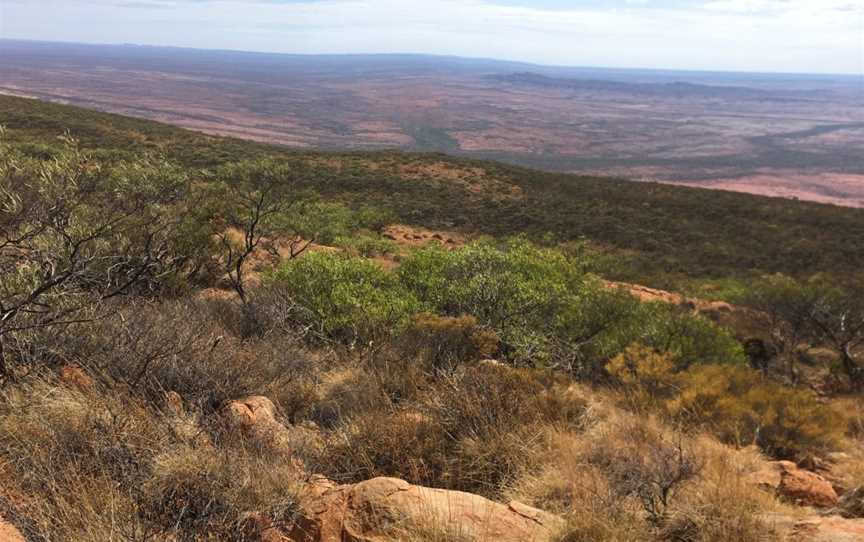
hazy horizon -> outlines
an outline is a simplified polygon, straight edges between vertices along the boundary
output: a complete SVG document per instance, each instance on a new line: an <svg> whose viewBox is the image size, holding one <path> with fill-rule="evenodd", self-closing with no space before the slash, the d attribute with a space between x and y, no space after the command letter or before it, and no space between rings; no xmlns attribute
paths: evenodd
<svg viewBox="0 0 864 542"><path fill-rule="evenodd" d="M0 4L0 39L108 45L130 45L297 55L404 54L489 59L565 67L864 76L864 3L853 0L550 0L48 0L6 0Z"/></svg>
<svg viewBox="0 0 864 542"><path fill-rule="evenodd" d="M684 68L625 66L593 65L570 65L525 61L503 58L417 52L410 51L375 53L358 52L342 53L299 53L264 51L244 49L209 48L125 42L103 42L61 41L34 39L8 38L0 37L0 43L21 43L51 45L63 45L93 47L114 47L136 49L174 50L207 53L220 53L254 55L272 55L301 58L306 57L411 57L437 59L451 59L469 61L520 65L528 69L533 67L540 68L579 70L605 72L623 71L668 73L719 74L765 76L795 76L821 78L830 78L834 77L847 78L864 77L864 73L781 71L763 71Z"/></svg>

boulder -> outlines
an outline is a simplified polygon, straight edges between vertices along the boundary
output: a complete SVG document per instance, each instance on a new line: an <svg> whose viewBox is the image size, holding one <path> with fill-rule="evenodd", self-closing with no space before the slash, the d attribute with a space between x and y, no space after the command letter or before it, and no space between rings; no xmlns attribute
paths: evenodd
<svg viewBox="0 0 864 542"><path fill-rule="evenodd" d="M238 432L260 445L291 454L290 437L290 432L288 428L277 420L275 406L268 398L261 396L252 396L240 400L230 401L222 410L222 417L228 430Z"/></svg>
<svg viewBox="0 0 864 542"><path fill-rule="evenodd" d="M562 524L562 520L553 515L517 502L502 504L468 493L416 486L399 479L381 477L351 485L336 485L324 479L314 481L305 495L301 497L301 515L287 538L293 542L392 542L431 538L443 540L513 542L540 542L549 540Z"/></svg>
<svg viewBox="0 0 864 542"><path fill-rule="evenodd" d="M824 508L834 507L838 502L838 496L831 483L821 475L799 468L795 463L788 461L775 461L767 464L766 468L756 472L749 478L752 482L764 488L774 491L782 497L800 505Z"/></svg>

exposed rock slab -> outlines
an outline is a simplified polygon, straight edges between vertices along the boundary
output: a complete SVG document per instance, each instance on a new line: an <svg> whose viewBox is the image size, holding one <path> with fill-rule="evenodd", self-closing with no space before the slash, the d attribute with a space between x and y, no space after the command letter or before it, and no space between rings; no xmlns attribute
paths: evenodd
<svg viewBox="0 0 864 542"><path fill-rule="evenodd" d="M848 519L836 516L814 516L802 518L796 518L785 516L772 516L764 519L777 530L783 542L859 542L864 541L864 519Z"/></svg>
<svg viewBox="0 0 864 542"><path fill-rule="evenodd" d="M325 480L319 480L312 484L308 495L302 501L302 516L287 538L294 542L390 542L414 540L425 535L448 536L458 541L541 542L547 541L561 525L561 520L553 515L517 502L506 504L497 503L473 494L416 486L402 480L382 477L351 485L337 486Z"/></svg>

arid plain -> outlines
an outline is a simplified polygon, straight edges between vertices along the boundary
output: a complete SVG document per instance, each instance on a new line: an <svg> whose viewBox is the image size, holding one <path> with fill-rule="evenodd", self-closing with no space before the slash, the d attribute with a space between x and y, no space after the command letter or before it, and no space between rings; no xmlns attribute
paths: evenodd
<svg viewBox="0 0 864 542"><path fill-rule="evenodd" d="M200 131L307 148L367 150L381 148L444 152L493 159L543 169L674 183L864 207L864 80L851 76L776 75L558 68L495 61L405 55L383 56L300 56L125 46L93 46L0 40L0 93L33 97L157 120Z"/></svg>

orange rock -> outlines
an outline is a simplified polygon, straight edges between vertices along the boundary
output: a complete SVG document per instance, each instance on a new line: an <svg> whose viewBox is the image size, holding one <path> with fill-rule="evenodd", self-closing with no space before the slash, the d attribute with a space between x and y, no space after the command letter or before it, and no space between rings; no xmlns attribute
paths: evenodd
<svg viewBox="0 0 864 542"><path fill-rule="evenodd" d="M84 390L93 387L93 380L85 371L82 367L76 364L70 364L62 367L60 371L60 378L62 382L70 386Z"/></svg>
<svg viewBox="0 0 864 542"><path fill-rule="evenodd" d="M276 419L276 408L268 398L261 396L253 396L243 399L229 402L222 410L222 417L228 429L233 431L237 431L261 445L288 454L292 452L290 433L288 428Z"/></svg>
<svg viewBox="0 0 864 542"><path fill-rule="evenodd" d="M500 504L473 494L416 486L402 480L382 477L351 485L336 486L322 482L311 484L312 488L301 499L301 517L287 538L293 542L387 542L397 540L410 540L434 534L468 541L525 542L549 540L562 523L560 518L520 503Z"/></svg>
<svg viewBox="0 0 864 542"><path fill-rule="evenodd" d="M790 542L864 542L864 520L845 519L837 516L826 516L824 517L813 517L798 521L793 526L786 539Z"/></svg>
<svg viewBox="0 0 864 542"><path fill-rule="evenodd" d="M768 464L767 468L753 474L750 478L751 482L774 491L779 495L800 505L828 508L838 505L838 496L831 483L823 477L815 473L800 468L790 461L775 461Z"/></svg>
<svg viewBox="0 0 864 542"><path fill-rule="evenodd" d="M21 532L13 525L0 517L0 542L26 542L26 540Z"/></svg>

